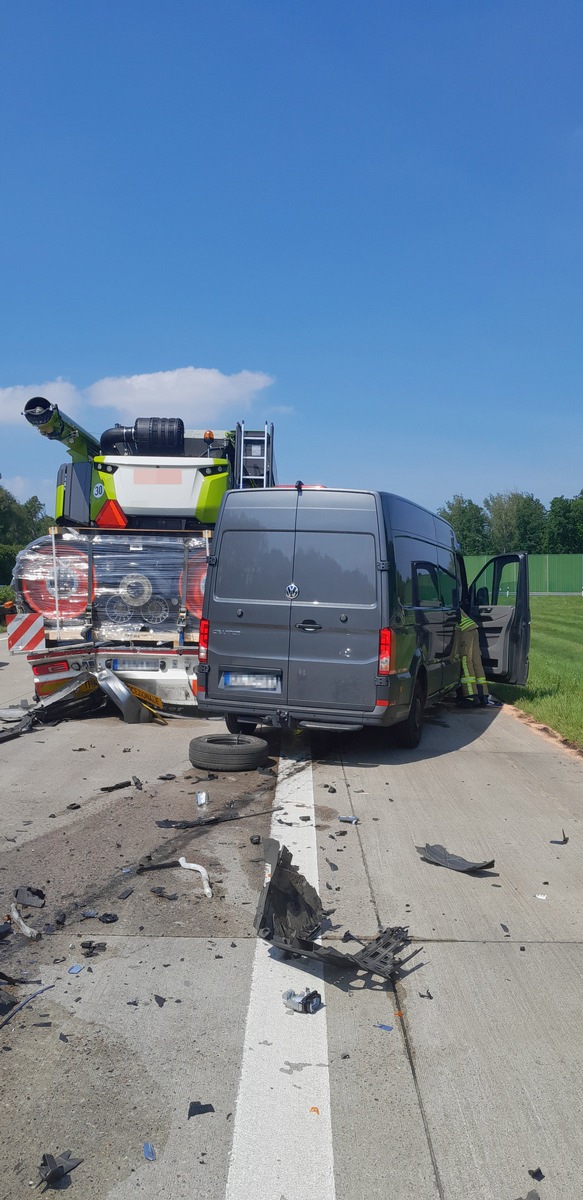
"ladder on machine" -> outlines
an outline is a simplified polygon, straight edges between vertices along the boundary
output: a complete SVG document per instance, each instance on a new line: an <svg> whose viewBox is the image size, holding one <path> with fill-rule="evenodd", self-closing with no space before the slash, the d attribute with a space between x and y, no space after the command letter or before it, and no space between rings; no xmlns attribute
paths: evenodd
<svg viewBox="0 0 583 1200"><path fill-rule="evenodd" d="M273 452L273 424L265 423L263 430L246 430L244 421L236 425L234 485L236 489L253 488L265 488L274 486L275 478Z"/></svg>

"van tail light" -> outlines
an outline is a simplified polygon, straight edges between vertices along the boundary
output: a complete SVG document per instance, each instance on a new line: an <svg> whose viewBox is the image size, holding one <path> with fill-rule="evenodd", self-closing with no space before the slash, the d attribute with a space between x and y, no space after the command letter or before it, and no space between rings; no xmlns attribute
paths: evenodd
<svg viewBox="0 0 583 1200"><path fill-rule="evenodd" d="M378 675L388 675L391 671L391 631L388 627L380 629L379 644Z"/></svg>
<svg viewBox="0 0 583 1200"><path fill-rule="evenodd" d="M65 660L59 661L47 662L33 665L32 669L33 673L36 677L45 675L66 672L69 668L69 663Z"/></svg>
<svg viewBox="0 0 583 1200"><path fill-rule="evenodd" d="M209 621L206 619L201 619L200 622L199 634L198 653L199 663L207 663L208 659L209 629Z"/></svg>

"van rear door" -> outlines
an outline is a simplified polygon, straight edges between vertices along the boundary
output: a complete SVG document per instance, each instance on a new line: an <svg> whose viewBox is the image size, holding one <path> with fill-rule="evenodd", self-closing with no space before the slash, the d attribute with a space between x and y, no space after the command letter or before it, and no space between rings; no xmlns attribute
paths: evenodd
<svg viewBox="0 0 583 1200"><path fill-rule="evenodd" d="M379 558L386 559L386 548L381 554L377 501L373 493L304 490L298 498L291 612L288 704L317 709L348 709L366 711L375 707L381 614Z"/></svg>
<svg viewBox="0 0 583 1200"><path fill-rule="evenodd" d="M288 588L293 576L294 527L298 493L290 489L259 492L235 491L228 494L224 502L218 544L212 558L216 569L208 573L212 592L208 606L209 624L209 671L206 677L206 696L232 706L239 700L243 706L278 707L287 702L291 603Z"/></svg>
<svg viewBox="0 0 583 1200"><path fill-rule="evenodd" d="M486 678L492 681L524 686L528 677L528 660L530 640L530 620L528 566L528 555L523 552L496 556L488 561L468 587L469 612L479 627L481 652Z"/></svg>

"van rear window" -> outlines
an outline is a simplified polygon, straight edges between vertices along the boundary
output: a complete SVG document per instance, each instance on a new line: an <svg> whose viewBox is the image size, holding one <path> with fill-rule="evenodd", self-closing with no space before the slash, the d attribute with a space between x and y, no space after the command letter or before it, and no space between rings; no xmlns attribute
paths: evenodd
<svg viewBox="0 0 583 1200"><path fill-rule="evenodd" d="M376 559L375 538L370 534L335 532L299 532L296 537L294 569L294 580L300 591L298 601L308 603L316 602L343 605L357 605L372 606L376 604Z"/></svg>
<svg viewBox="0 0 583 1200"><path fill-rule="evenodd" d="M286 588L292 579L292 564L294 533L288 532L253 530L226 530L220 543L214 593L217 599L272 601L289 602L286 597Z"/></svg>

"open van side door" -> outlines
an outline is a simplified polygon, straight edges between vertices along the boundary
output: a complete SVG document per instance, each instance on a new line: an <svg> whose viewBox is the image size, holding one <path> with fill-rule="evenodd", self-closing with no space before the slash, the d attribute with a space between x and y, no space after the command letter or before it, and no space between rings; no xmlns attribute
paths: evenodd
<svg viewBox="0 0 583 1200"><path fill-rule="evenodd" d="M491 681L524 686L528 678L530 627L528 557L525 552L499 555L489 560L467 588L468 611L478 625L481 652L486 678Z"/></svg>

